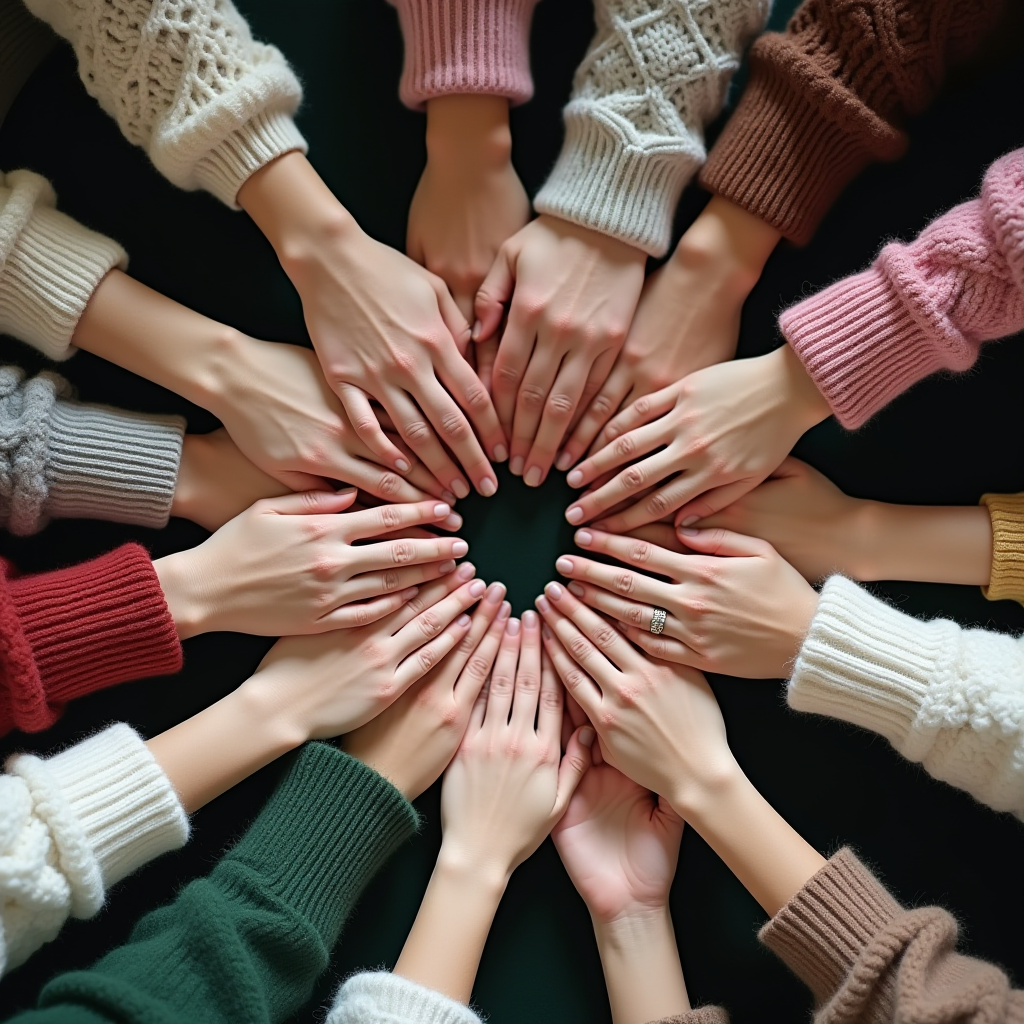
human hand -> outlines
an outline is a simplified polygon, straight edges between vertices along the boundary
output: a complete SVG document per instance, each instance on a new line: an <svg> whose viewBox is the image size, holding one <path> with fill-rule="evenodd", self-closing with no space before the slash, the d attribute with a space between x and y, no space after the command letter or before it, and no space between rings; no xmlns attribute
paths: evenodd
<svg viewBox="0 0 1024 1024"><path fill-rule="evenodd" d="M450 513L450 505L433 500L415 504L385 506L343 514L357 496L354 490L339 493L312 491L259 501L199 545L155 560L154 565L180 637L185 638L204 632L224 630L263 635L296 635L365 625L391 613L416 594L417 585L451 573L469 546L458 538L381 539L376 543L355 543L424 524L443 522Z"/></svg>
<svg viewBox="0 0 1024 1024"><path fill-rule="evenodd" d="M809 428L829 415L831 410L788 345L767 355L715 365L698 371L665 390L638 400L608 423L595 442L595 452L567 475L572 487L599 484L567 508L566 519L575 526L602 516L599 527L621 534L674 513L677 523L687 526L722 509L751 490L781 464L797 440ZM633 498L637 502L624 509L606 514ZM606 482L598 479L610 473L616 474Z"/></svg>
<svg viewBox="0 0 1024 1024"><path fill-rule="evenodd" d="M502 96L468 95L440 96L427 101L426 165L410 206L407 233L407 254L443 280L447 285L464 318L473 321L475 297L503 242L526 224L530 216L530 202L511 162L511 137L508 120L509 101Z"/></svg>
<svg viewBox="0 0 1024 1024"><path fill-rule="evenodd" d="M504 601L505 587L500 583L492 583L472 616L470 629L459 645L388 708L364 725L344 737L344 750L388 778L410 801L430 787L449 764L465 733L470 713L491 670L510 611L510 605Z"/></svg>
<svg viewBox="0 0 1024 1024"><path fill-rule="evenodd" d="M624 341L643 286L646 253L613 238L549 215L542 215L505 242L477 295L474 341L489 339L498 329L507 303L508 316L493 369L493 401L505 433L511 436L510 469L530 486L538 486L545 478L578 408L587 404L605 380Z"/></svg>

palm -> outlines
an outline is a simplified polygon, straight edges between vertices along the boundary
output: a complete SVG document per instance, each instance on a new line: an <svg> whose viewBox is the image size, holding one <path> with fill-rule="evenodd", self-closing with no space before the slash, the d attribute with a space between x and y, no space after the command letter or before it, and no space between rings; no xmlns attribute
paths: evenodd
<svg viewBox="0 0 1024 1024"><path fill-rule="evenodd" d="M565 813L552 833L555 845L572 880L595 918L609 921L633 909L664 906L675 873L683 822L674 812L661 805L657 798L608 764L593 765L584 776Z"/></svg>

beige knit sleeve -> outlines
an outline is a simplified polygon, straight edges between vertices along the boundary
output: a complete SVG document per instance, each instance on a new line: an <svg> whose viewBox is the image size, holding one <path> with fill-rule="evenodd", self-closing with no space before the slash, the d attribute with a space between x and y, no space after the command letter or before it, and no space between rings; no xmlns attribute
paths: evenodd
<svg viewBox="0 0 1024 1024"><path fill-rule="evenodd" d="M174 184L187 190L206 189L230 206L235 206L238 190L251 174L287 151L308 149L292 118L301 100L301 86L282 54L275 47L254 41L246 21L228 0L24 0L29 9L73 44L85 88L116 121L128 141L145 149L157 169Z"/></svg>
<svg viewBox="0 0 1024 1024"><path fill-rule="evenodd" d="M983 594L990 600L1011 599L1024 604L1024 492L1014 494L984 494L980 502L987 507L991 517L993 536L993 554L989 587L982 587Z"/></svg>

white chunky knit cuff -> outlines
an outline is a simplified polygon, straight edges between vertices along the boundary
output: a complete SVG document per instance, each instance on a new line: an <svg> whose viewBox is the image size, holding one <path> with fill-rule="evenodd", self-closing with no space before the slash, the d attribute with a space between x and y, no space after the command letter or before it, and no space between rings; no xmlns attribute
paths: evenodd
<svg viewBox="0 0 1024 1024"><path fill-rule="evenodd" d="M386 1021L390 1024L481 1024L481 1018L468 1007L437 992L386 971L359 973L348 979L339 989L325 1024L364 1024L369 1021Z"/></svg>
<svg viewBox="0 0 1024 1024"><path fill-rule="evenodd" d="M20 169L0 176L0 332L8 333L36 348L51 359L62 360L71 355L71 337L93 292L110 268L127 266L127 255L118 243L81 225L55 209L56 196L48 182L38 174Z"/></svg>

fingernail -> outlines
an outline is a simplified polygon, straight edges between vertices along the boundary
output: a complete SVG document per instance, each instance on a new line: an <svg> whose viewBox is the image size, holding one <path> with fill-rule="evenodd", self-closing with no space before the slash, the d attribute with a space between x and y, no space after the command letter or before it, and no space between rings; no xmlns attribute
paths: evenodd
<svg viewBox="0 0 1024 1024"><path fill-rule="evenodd" d="M538 609L542 614L550 612L550 605L546 598L542 594L535 599L535 603Z"/></svg>
<svg viewBox="0 0 1024 1024"><path fill-rule="evenodd" d="M679 527L677 531L680 535L692 537L699 535L701 531L693 528Z"/></svg>
<svg viewBox="0 0 1024 1024"><path fill-rule="evenodd" d="M497 484L495 480L489 477L485 477L480 482L479 487L479 491L483 496L488 497L493 496L497 490Z"/></svg>
<svg viewBox="0 0 1024 1024"><path fill-rule="evenodd" d="M395 461L395 465L398 470L403 473L408 472L411 468L409 463L404 459L400 458Z"/></svg>
<svg viewBox="0 0 1024 1024"><path fill-rule="evenodd" d="M469 486L461 479L452 481L451 488L459 498L464 498L468 496L470 492Z"/></svg>
<svg viewBox="0 0 1024 1024"><path fill-rule="evenodd" d="M571 506L566 513L566 519L571 524L577 524L583 519L584 515L582 508L578 506Z"/></svg>
<svg viewBox="0 0 1024 1024"><path fill-rule="evenodd" d="M346 495L356 492L357 488L354 486L346 486L340 488L334 492L335 496L339 496Z"/></svg>
<svg viewBox="0 0 1024 1024"><path fill-rule="evenodd" d="M524 467L524 458L519 456L514 456L509 465L510 470L513 475L521 475Z"/></svg>
<svg viewBox="0 0 1024 1024"><path fill-rule="evenodd" d="M499 610L497 617L499 621L506 619L510 614L511 610L511 606L509 602L505 601Z"/></svg>
<svg viewBox="0 0 1024 1024"><path fill-rule="evenodd" d="M583 473L580 469L575 469L567 475L567 483L572 487L578 487L582 485L583 481Z"/></svg>
<svg viewBox="0 0 1024 1024"><path fill-rule="evenodd" d="M488 602L494 604L498 604L504 596L505 592L505 585L499 582L491 583L488 589L487 598Z"/></svg>
<svg viewBox="0 0 1024 1024"><path fill-rule="evenodd" d="M419 589L416 585L401 592L399 596L403 602L408 601L418 593Z"/></svg>
<svg viewBox="0 0 1024 1024"><path fill-rule="evenodd" d="M512 636L518 636L520 629L520 620L515 618L510 618L507 623L506 630L507 635Z"/></svg>
<svg viewBox="0 0 1024 1024"><path fill-rule="evenodd" d="M573 571L573 562L569 559L561 556L556 562L556 568L560 574L567 575Z"/></svg>
<svg viewBox="0 0 1024 1024"><path fill-rule="evenodd" d="M579 740L582 745L588 748L592 747L595 737L595 732L593 728L589 726L585 726L579 733Z"/></svg>
<svg viewBox="0 0 1024 1024"><path fill-rule="evenodd" d="M443 490L442 496L449 504L453 504L457 499L455 494L448 490Z"/></svg>
<svg viewBox="0 0 1024 1024"><path fill-rule="evenodd" d="M531 610L525 610L522 616L522 623L524 628L535 628L538 620L537 614Z"/></svg>
<svg viewBox="0 0 1024 1024"><path fill-rule="evenodd" d="M462 517L456 513L452 513L443 521L442 525L447 528L453 530L459 529L463 523Z"/></svg>
<svg viewBox="0 0 1024 1024"><path fill-rule="evenodd" d="M551 640L552 636L551 630L549 628L546 623L542 623L541 631L542 633L542 637L546 640Z"/></svg>
<svg viewBox="0 0 1024 1024"><path fill-rule="evenodd" d="M482 325L480 321L476 320L473 325L471 333L471 336L474 341L478 339L480 335L482 329Z"/></svg>
<svg viewBox="0 0 1024 1024"><path fill-rule="evenodd" d="M492 461L499 462L504 462L508 457L508 452L506 446L503 444L499 444L494 447L492 455Z"/></svg>
<svg viewBox="0 0 1024 1024"><path fill-rule="evenodd" d="M576 596L582 598L585 593L584 587L576 581L568 583L568 590Z"/></svg>
<svg viewBox="0 0 1024 1024"><path fill-rule="evenodd" d="M467 554L469 549L468 543L460 539L454 542L452 546L452 553L455 558L460 558Z"/></svg>
<svg viewBox="0 0 1024 1024"><path fill-rule="evenodd" d="M465 562L460 565L458 571L458 579L465 581L471 579L475 573L475 567L471 563Z"/></svg>
<svg viewBox="0 0 1024 1024"><path fill-rule="evenodd" d="M680 525L685 527L690 526L695 523L699 521L699 516L695 515L692 515L687 517L682 521Z"/></svg>
<svg viewBox="0 0 1024 1024"><path fill-rule="evenodd" d="M481 580L474 580L469 587L469 594L473 597L479 597L486 591L486 584Z"/></svg>
<svg viewBox="0 0 1024 1024"><path fill-rule="evenodd" d="M575 541L580 546L590 546L593 541L593 536L591 532L587 530L579 530L575 535Z"/></svg>
<svg viewBox="0 0 1024 1024"><path fill-rule="evenodd" d="M441 518L448 516L451 511L450 505L445 503L438 503L434 505L433 513L436 517Z"/></svg>
<svg viewBox="0 0 1024 1024"><path fill-rule="evenodd" d="M542 469L537 466L532 466L527 472L524 478L524 482L531 487L535 487L540 484L542 476Z"/></svg>
<svg viewBox="0 0 1024 1024"><path fill-rule="evenodd" d="M572 456L567 452L561 452L555 462L555 468L561 471L567 470L572 463Z"/></svg>
<svg viewBox="0 0 1024 1024"><path fill-rule="evenodd" d="M552 600L558 601L564 596L564 590L558 583L550 582L545 586L545 592Z"/></svg>
<svg viewBox="0 0 1024 1024"><path fill-rule="evenodd" d="M440 575L445 575L453 571L456 566L456 562L453 560L448 560L439 565L439 571Z"/></svg>
<svg viewBox="0 0 1024 1024"><path fill-rule="evenodd" d="M456 625L460 627L466 627L470 624L471 620L469 615L463 612L456 621Z"/></svg>

